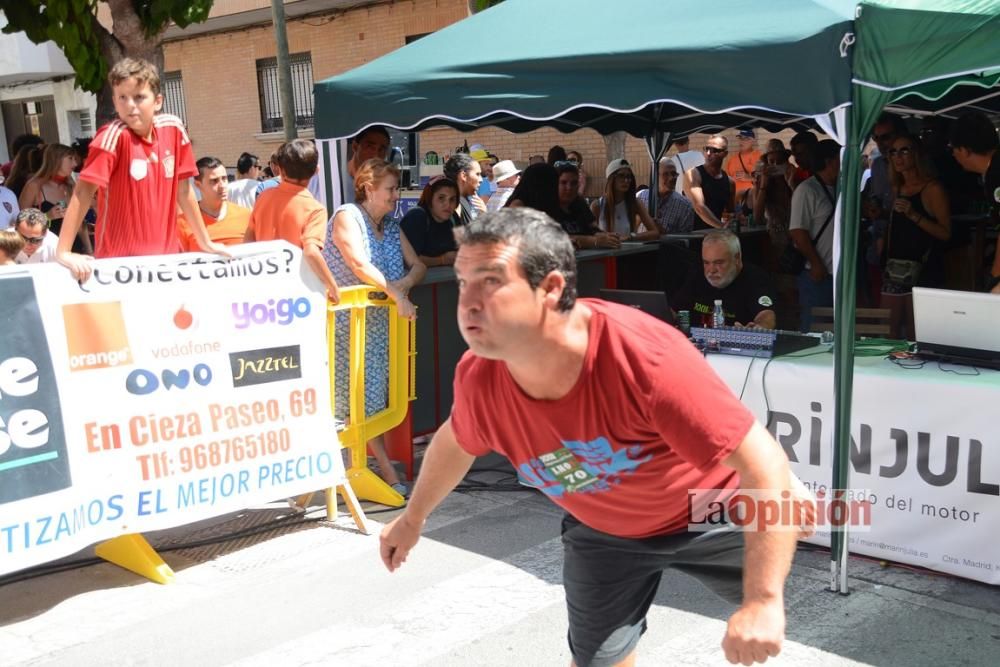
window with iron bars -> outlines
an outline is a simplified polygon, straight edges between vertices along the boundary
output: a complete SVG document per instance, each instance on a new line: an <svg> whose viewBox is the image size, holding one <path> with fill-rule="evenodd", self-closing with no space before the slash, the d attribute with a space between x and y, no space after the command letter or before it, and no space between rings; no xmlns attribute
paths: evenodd
<svg viewBox="0 0 1000 667"><path fill-rule="evenodd" d="M257 60L257 74L260 103L262 133L282 131L284 124L280 108L280 91L278 83L278 69L276 57ZM311 58L311 53L290 54L290 67L296 128L311 128L314 124L313 81Z"/></svg>
<svg viewBox="0 0 1000 667"><path fill-rule="evenodd" d="M185 101L182 76L181 71L174 71L172 72L165 72L162 79L162 87L164 99L162 108L163 112L177 116L187 126Z"/></svg>

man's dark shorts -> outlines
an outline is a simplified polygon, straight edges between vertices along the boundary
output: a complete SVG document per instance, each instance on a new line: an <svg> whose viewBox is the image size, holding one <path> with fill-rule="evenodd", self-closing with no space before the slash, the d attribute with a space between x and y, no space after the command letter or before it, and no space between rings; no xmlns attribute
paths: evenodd
<svg viewBox="0 0 1000 667"><path fill-rule="evenodd" d="M568 641L577 667L606 667L621 661L633 651L646 627L646 614L656 594L664 569L673 568L694 576L717 595L738 605L742 598L743 534L725 527L704 533L684 533L640 539L621 538L593 530L567 514L562 523L564 554L563 579L567 603L569 623Z"/></svg>

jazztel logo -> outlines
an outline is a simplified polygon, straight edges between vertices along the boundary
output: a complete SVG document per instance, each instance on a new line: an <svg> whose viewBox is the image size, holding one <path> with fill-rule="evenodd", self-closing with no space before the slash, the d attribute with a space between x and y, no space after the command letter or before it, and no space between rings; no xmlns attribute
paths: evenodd
<svg viewBox="0 0 1000 667"><path fill-rule="evenodd" d="M241 387L301 378L300 346L288 346L229 353L234 387Z"/></svg>
<svg viewBox="0 0 1000 667"><path fill-rule="evenodd" d="M63 306L63 316L71 371L78 371L114 367L132 364L132 357L121 309L121 302L71 304Z"/></svg>
<svg viewBox="0 0 1000 667"><path fill-rule="evenodd" d="M288 325L296 318L305 318L311 313L311 305L307 298L301 297L296 299L287 298L278 300L270 299L265 303L251 304L247 302L231 304L233 315L236 321L236 328L241 329L247 328L252 324L258 324L275 323L281 325Z"/></svg>

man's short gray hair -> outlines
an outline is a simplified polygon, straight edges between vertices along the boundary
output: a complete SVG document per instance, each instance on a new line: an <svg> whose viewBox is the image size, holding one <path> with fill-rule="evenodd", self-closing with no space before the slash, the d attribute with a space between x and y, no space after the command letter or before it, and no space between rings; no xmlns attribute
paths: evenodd
<svg viewBox="0 0 1000 667"><path fill-rule="evenodd" d="M15 225L25 225L29 227L42 226L48 226L49 221L45 213L37 208L25 208L20 211L16 219Z"/></svg>
<svg viewBox="0 0 1000 667"><path fill-rule="evenodd" d="M718 134L714 134L716 135L711 135L708 140L709 141L713 140L714 139L721 139L724 143L725 147L728 148L728 140L724 135Z"/></svg>
<svg viewBox="0 0 1000 667"><path fill-rule="evenodd" d="M717 229L709 232L705 235L702 243L703 247L710 244L726 244L728 247L732 256L734 257L741 254L741 245L739 237L734 233L728 230Z"/></svg>

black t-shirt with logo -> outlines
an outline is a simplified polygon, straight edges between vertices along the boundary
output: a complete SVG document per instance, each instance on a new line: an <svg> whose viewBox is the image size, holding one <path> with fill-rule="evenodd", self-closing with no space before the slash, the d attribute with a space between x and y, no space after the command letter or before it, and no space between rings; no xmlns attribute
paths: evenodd
<svg viewBox="0 0 1000 667"><path fill-rule="evenodd" d="M737 322L747 326L761 311L774 309L774 291L769 278L765 272L757 267L745 264L742 271L730 285L722 289L715 288L708 282L700 265L695 265L689 275L684 285L675 296L671 306L675 311L686 310L691 311L691 326L700 326L702 322L701 315L710 315L714 308L714 300L721 299L727 325L732 325Z"/></svg>
<svg viewBox="0 0 1000 667"><path fill-rule="evenodd" d="M995 213L1000 214L1000 150L997 150L993 155L989 166L984 177L984 188L987 199Z"/></svg>
<svg viewBox="0 0 1000 667"><path fill-rule="evenodd" d="M568 210L560 208L556 220L569 235L592 235L599 231L595 224L596 219L583 197L577 197L570 205Z"/></svg>

